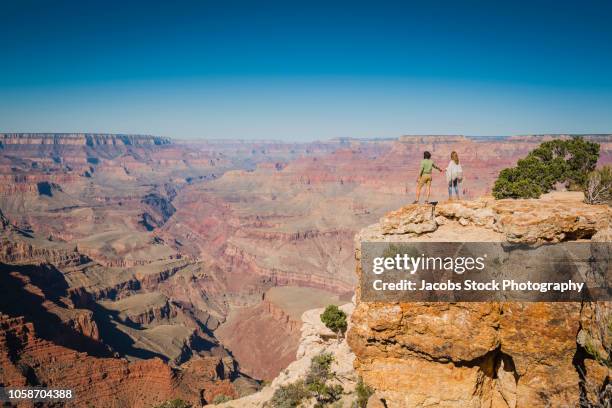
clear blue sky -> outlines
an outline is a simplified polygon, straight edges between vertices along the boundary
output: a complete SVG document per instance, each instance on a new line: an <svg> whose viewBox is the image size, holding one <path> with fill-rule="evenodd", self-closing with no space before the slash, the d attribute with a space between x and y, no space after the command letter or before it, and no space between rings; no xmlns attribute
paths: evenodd
<svg viewBox="0 0 612 408"><path fill-rule="evenodd" d="M271 138L289 140L312 140L341 136L364 137L391 137L412 133L492 135L559 132L612 132L612 1L459 1L345 2L321 1L175 1L147 2L21 0L0 2L0 131L99 132L151 133L181 138Z"/></svg>

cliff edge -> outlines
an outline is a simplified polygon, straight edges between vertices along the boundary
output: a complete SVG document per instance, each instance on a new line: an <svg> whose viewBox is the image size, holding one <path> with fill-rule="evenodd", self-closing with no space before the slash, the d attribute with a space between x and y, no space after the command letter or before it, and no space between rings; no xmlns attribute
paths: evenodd
<svg viewBox="0 0 612 408"><path fill-rule="evenodd" d="M510 408L602 404L610 399L610 352L612 341L612 307L609 302L587 303L522 303L518 302L444 303L384 303L362 302L357 288L356 306L347 340L355 356L355 367L366 383L377 390L370 405L393 407L497 407ZM486 199L441 203L433 208L429 205L410 205L386 215L378 223L364 229L356 236L357 275L360 275L360 242L365 241L505 241L519 243L557 242L579 240L611 241L612 209L607 206L595 206L582 203L582 195L573 193L553 193L536 200L500 200Z"/></svg>
<svg viewBox="0 0 612 408"><path fill-rule="evenodd" d="M312 358L322 353L328 353L333 356L332 371L342 379L343 393L341 401L336 402L338 407L349 407L354 399L353 393L357 380L353 365L354 357L345 339L338 341L335 334L321 323L320 315L324 312L324 308L316 308L304 312L301 317L302 324L301 329L301 335L295 361L290 364L268 385L258 392L238 399L216 405L221 408L259 408L272 407L271 400L275 392L281 387L306 378L310 368ZM340 307L349 317L355 307L351 302ZM306 400L302 406L309 407L315 403L311 400Z"/></svg>

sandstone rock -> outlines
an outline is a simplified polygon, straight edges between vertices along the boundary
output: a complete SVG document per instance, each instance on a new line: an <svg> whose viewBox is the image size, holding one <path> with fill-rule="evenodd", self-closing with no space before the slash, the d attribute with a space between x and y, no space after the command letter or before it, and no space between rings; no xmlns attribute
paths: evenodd
<svg viewBox="0 0 612 408"><path fill-rule="evenodd" d="M612 357L610 353L612 350L612 331L608 329L612 323L612 306L607 302L597 302L595 303L588 303L583 306L580 315L580 330L577 336L577 343L584 348L591 358L601 361L609 361Z"/></svg>
<svg viewBox="0 0 612 408"><path fill-rule="evenodd" d="M599 242L612 242L612 228L606 228L608 229L604 229L600 230L591 237L592 241Z"/></svg>
<svg viewBox="0 0 612 408"><path fill-rule="evenodd" d="M380 396L375 393L374 395L373 395L368 399L366 407L369 408L386 408L384 400Z"/></svg>
<svg viewBox="0 0 612 408"><path fill-rule="evenodd" d="M441 203L436 206L433 218L430 206L410 205L388 214L380 220L379 227L383 234L391 234L395 235L410 234L419 235L437 230L440 225L448 224L449 221L456 221L462 226L471 226L480 227L502 233L506 241L517 243L557 242L584 238L588 239L598 232L603 239L607 239L609 233L605 232L612 224L612 209L604 205L595 206L586 204L581 201L582 196L569 193L552 193L544 196L539 200L495 200L491 198L474 201L456 201Z"/></svg>
<svg viewBox="0 0 612 408"><path fill-rule="evenodd" d="M427 232L431 232L436 230L437 224L433 216L434 215L432 207L428 205L413 204L388 214L380 220L381 230L386 234L421 234Z"/></svg>
<svg viewBox="0 0 612 408"><path fill-rule="evenodd" d="M297 347L299 343L301 322L294 321L281 309L268 301L264 301L262 304L255 306L238 310L230 314L229 320L214 333L241 363L241 371L255 378L269 381L275 378L281 370L295 360ZM249 343L245 342L245 338L250 338ZM263 366L260 361L268 361Z"/></svg>
<svg viewBox="0 0 612 408"><path fill-rule="evenodd" d="M581 397L582 383L577 364L589 367L593 380L600 388L610 373L581 356L580 347L590 350L600 361L608 359L609 333L597 329L608 325L612 318L612 314L607 303L521 303L517 302L449 303L388 303L360 302L358 297L347 341L356 356L355 367L366 383L375 388L379 398L384 398L388 407L504 407L573 406L578 404ZM534 243L583 239L606 240L612 217L610 207L585 205L577 194L565 193L546 196L539 200L501 200L483 199L475 202L461 201L440 204L435 208L435 227L432 231L424 211L412 205L386 215L380 223L362 230L356 239L367 241L386 241L390 239L398 241L466 241L470 239ZM356 251L358 274L360 253L359 246ZM417 235L419 230L428 232Z"/></svg>
<svg viewBox="0 0 612 408"><path fill-rule="evenodd" d="M609 383L612 378L612 369L597 361L590 359L585 359L584 364L585 377L584 381L586 393L586 397L589 402L594 405L603 403L605 401L610 401L610 397L612 397L612 391Z"/></svg>

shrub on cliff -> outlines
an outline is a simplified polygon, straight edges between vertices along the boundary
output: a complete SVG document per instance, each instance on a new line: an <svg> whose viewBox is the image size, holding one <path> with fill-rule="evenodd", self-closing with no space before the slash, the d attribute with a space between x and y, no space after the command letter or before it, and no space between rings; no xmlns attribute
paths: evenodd
<svg viewBox="0 0 612 408"><path fill-rule="evenodd" d="M342 385L338 384L334 384L330 385L319 381L309 385L309 391L314 395L316 402L313 407L316 408L321 408L340 400L344 391Z"/></svg>
<svg viewBox="0 0 612 408"><path fill-rule="evenodd" d="M335 374L331 369L331 365L334 359L332 353L320 353L312 358L310 368L305 380L306 387L316 401L314 408L323 407L340 399L343 392L343 387L339 384L329 384L328 381L335 379Z"/></svg>
<svg viewBox="0 0 612 408"><path fill-rule="evenodd" d="M305 386L303 381L298 381L290 384L280 386L274 393L270 403L273 408L294 408L299 406L303 400L311 396Z"/></svg>
<svg viewBox="0 0 612 408"><path fill-rule="evenodd" d="M325 381L332 378L333 374L331 370L331 365L334 360L333 354L329 353L321 353L316 355L311 359L311 363L309 371L306 377L306 384L308 384L321 380Z"/></svg>
<svg viewBox="0 0 612 408"><path fill-rule="evenodd" d="M332 383L336 380L336 375L331 369L331 365L334 359L332 354L328 353L320 353L312 358L310 367L304 380L300 380L280 387L275 391L270 403L273 408L293 408L301 406L302 402L314 398L315 402L314 407L317 408L328 406L333 403L339 401L344 391L342 386L337 383Z"/></svg>
<svg viewBox="0 0 612 408"><path fill-rule="evenodd" d="M595 170L588 175L586 184L584 190L585 198L585 202L589 204L607 204L612 205L612 166L604 166L603 168Z"/></svg>
<svg viewBox="0 0 612 408"><path fill-rule="evenodd" d="M502 169L493 187L493 194L496 199L507 198L536 198L552 189L555 183L560 182L568 184L570 188L581 188L586 185L588 174L595 168L599 155L599 144L587 141L579 137L566 140L554 140L543 143L528 154L525 158L518 161L516 167Z"/></svg>
<svg viewBox="0 0 612 408"><path fill-rule="evenodd" d="M363 380L360 376L355 388L356 398L353 404L353 408L367 408L367 403L370 397L374 394L374 390L363 382Z"/></svg>
<svg viewBox="0 0 612 408"><path fill-rule="evenodd" d="M213 400L213 404L219 404L233 400L234 399L230 396L224 395L225 394L220 394L216 396L215 396Z"/></svg>
<svg viewBox="0 0 612 408"><path fill-rule="evenodd" d="M335 305L328 305L320 317L325 326L337 334L338 337L346 331L347 327L347 317L346 313L341 310Z"/></svg>

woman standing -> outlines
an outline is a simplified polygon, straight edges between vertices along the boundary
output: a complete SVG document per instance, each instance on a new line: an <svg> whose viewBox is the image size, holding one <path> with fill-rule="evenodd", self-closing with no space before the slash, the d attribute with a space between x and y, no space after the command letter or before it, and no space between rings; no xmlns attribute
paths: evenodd
<svg viewBox="0 0 612 408"><path fill-rule="evenodd" d="M452 195L453 189L458 200L459 198L459 185L461 184L463 176L462 169L461 165L459 163L459 159L458 155L456 151L452 151L451 155L451 159L446 169L446 176L448 187L449 200L453 199Z"/></svg>

